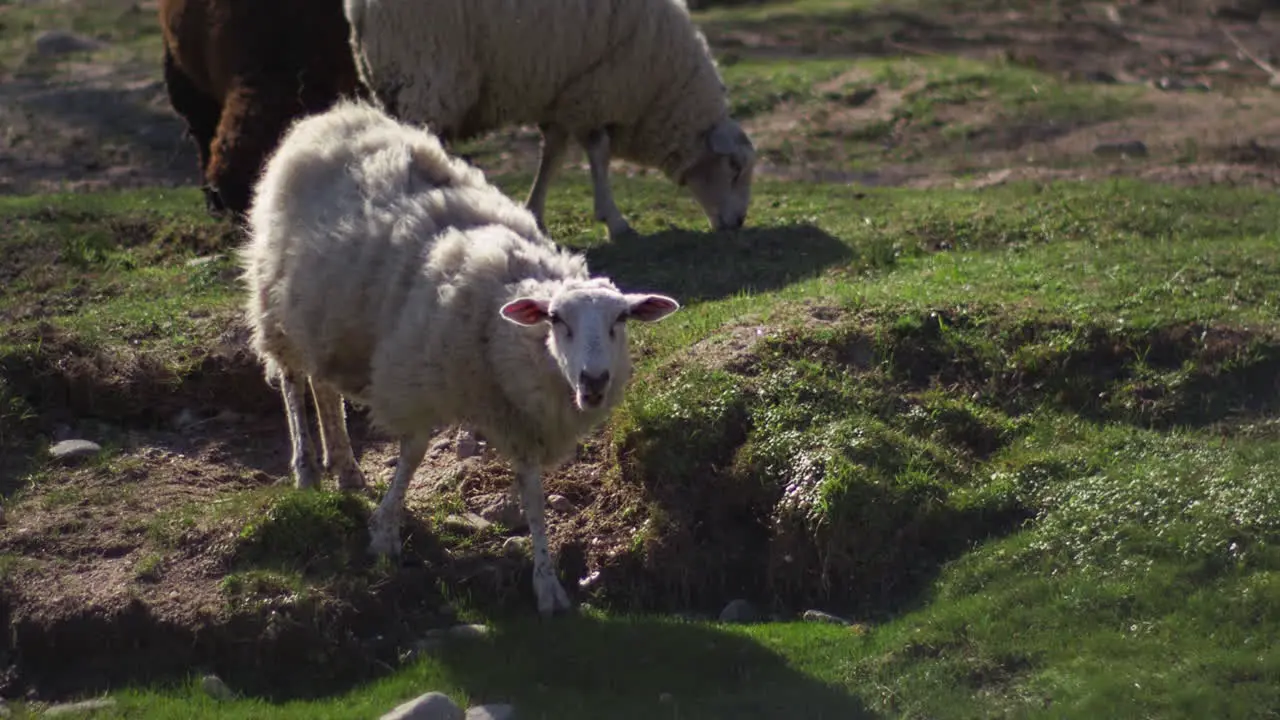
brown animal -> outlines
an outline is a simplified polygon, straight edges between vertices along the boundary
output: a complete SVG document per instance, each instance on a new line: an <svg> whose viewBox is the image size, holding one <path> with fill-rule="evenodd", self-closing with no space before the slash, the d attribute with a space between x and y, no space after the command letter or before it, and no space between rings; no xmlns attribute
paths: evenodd
<svg viewBox="0 0 1280 720"><path fill-rule="evenodd" d="M358 76L349 42L349 29L341 0L159 0L159 15L164 41L164 76L172 108L187 121L188 133L197 145L206 204L211 213L229 210L242 218L251 202L253 187L264 163L291 122L301 116L324 111L342 96L369 98L369 93Z"/></svg>

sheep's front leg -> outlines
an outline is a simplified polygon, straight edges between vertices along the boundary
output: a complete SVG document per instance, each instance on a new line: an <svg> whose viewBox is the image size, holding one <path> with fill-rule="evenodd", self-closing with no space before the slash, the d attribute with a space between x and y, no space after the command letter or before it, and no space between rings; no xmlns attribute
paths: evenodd
<svg viewBox="0 0 1280 720"><path fill-rule="evenodd" d="M291 460L291 469L297 489L308 489L317 487L319 479L319 472L315 462L308 426L304 392L297 373L282 369L279 374L280 388L285 406L290 435L292 455Z"/></svg>
<svg viewBox="0 0 1280 720"><path fill-rule="evenodd" d="M548 124L540 126L542 138L540 162L535 180L525 204L537 221L539 227L545 234L546 230L544 217L546 200L552 178L560 166L567 147L568 136L565 130L557 125Z"/></svg>
<svg viewBox="0 0 1280 720"><path fill-rule="evenodd" d="M400 451L395 473L388 491L370 517L369 524L370 542L369 553L381 556L400 556L400 531L405 494L416 470L423 460L429 445L430 434L419 434L401 438Z"/></svg>
<svg viewBox="0 0 1280 720"><path fill-rule="evenodd" d="M539 611L544 616L549 616L558 611L569 610L572 606L565 591L559 582L551 558L546 535L545 516L545 504L540 469L524 467L517 470L517 479L531 537L534 569L533 583Z"/></svg>
<svg viewBox="0 0 1280 720"><path fill-rule="evenodd" d="M355 460L346 425L343 398L336 388L328 383L311 378L310 383L317 411L323 451L323 467L337 476L339 488L343 490L357 490L366 487L366 481Z"/></svg>
<svg viewBox="0 0 1280 720"><path fill-rule="evenodd" d="M593 186L595 218L606 224L612 241L635 232L623 217L613 198L609 182L610 144L608 133L602 129L596 129L589 133L583 143L584 148L588 157Z"/></svg>

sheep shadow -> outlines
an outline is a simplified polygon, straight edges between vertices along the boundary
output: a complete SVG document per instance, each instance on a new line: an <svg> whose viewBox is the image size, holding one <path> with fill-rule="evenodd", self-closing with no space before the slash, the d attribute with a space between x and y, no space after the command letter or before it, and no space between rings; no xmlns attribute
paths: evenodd
<svg viewBox="0 0 1280 720"><path fill-rule="evenodd" d="M630 236L588 249L586 253L592 272L608 276L625 290L662 292L676 297L683 303L721 299L743 292L765 292L816 276L829 267L850 262L854 256L853 250L841 240L809 223L761 228L749 228L733 233L694 232L685 230L669 230L646 236Z"/></svg>
<svg viewBox="0 0 1280 720"><path fill-rule="evenodd" d="M524 717L609 717L617 720L667 718L761 720L777 718L848 719L877 717L859 697L799 672L782 655L744 635L714 626L647 616L607 619L578 614L543 622L530 618L494 623L495 632L486 638L449 643L436 652L445 674L468 693L474 703L512 703Z"/></svg>

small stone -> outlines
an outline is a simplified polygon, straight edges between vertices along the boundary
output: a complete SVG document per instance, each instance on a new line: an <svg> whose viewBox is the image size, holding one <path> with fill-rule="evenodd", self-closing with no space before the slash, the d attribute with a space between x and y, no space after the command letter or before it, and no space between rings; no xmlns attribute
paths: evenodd
<svg viewBox="0 0 1280 720"><path fill-rule="evenodd" d="M65 463L70 463L94 457L103 449L97 444L90 441L79 439L70 439L58 442L50 447L49 452L54 458Z"/></svg>
<svg viewBox="0 0 1280 720"><path fill-rule="evenodd" d="M475 706L468 709L465 716L466 720L514 720L516 716L514 706L507 704L488 704L486 705Z"/></svg>
<svg viewBox="0 0 1280 720"><path fill-rule="evenodd" d="M481 507L477 514L483 519L492 523L497 523L510 530L517 531L526 528L528 523L518 498L510 493L495 493L475 498L481 502Z"/></svg>
<svg viewBox="0 0 1280 720"><path fill-rule="evenodd" d="M44 717L81 714L110 708L115 706L115 700L111 698L100 698L78 702L54 705L47 708L40 716Z"/></svg>
<svg viewBox="0 0 1280 720"><path fill-rule="evenodd" d="M1094 154L1102 156L1145 157L1148 153L1147 146L1141 141L1135 140L1112 143L1105 143L1097 145L1094 149Z"/></svg>
<svg viewBox="0 0 1280 720"><path fill-rule="evenodd" d="M842 625L851 625L849 621L834 615L822 611L810 609L804 612L802 616L803 620L809 622L817 622Z"/></svg>
<svg viewBox="0 0 1280 720"><path fill-rule="evenodd" d="M221 254L211 254L213 255L202 256L190 259L185 264L187 267L198 267L218 260L225 256Z"/></svg>
<svg viewBox="0 0 1280 720"><path fill-rule="evenodd" d="M225 701L234 699L235 694L224 681L215 675L207 675L202 678L201 682L201 686L204 692L216 700Z"/></svg>
<svg viewBox="0 0 1280 720"><path fill-rule="evenodd" d="M459 428L456 435L455 446L455 454L458 459L466 459L479 455L481 451L481 447L478 437L472 430L465 428Z"/></svg>
<svg viewBox="0 0 1280 720"><path fill-rule="evenodd" d="M514 536L509 538L504 542L502 550L504 554L514 557L525 557L529 555L532 543L530 538L525 536Z"/></svg>
<svg viewBox="0 0 1280 720"><path fill-rule="evenodd" d="M472 639L486 637L490 632L490 628L482 624L460 624L445 628L439 628L428 631L427 638Z"/></svg>
<svg viewBox="0 0 1280 720"><path fill-rule="evenodd" d="M51 30L43 32L36 36L34 45L36 53L47 56L60 55L81 52L91 52L104 48L106 44L98 40L64 30Z"/></svg>
<svg viewBox="0 0 1280 720"><path fill-rule="evenodd" d="M479 532L491 527L492 523L475 513L468 512L464 515L450 515L445 518L443 522L444 527L454 531L468 534Z"/></svg>
<svg viewBox="0 0 1280 720"><path fill-rule="evenodd" d="M573 503L563 496L558 494L552 494L547 497L547 503L549 507L559 513L569 514L575 511Z"/></svg>
<svg viewBox="0 0 1280 720"><path fill-rule="evenodd" d="M666 704L670 703L674 701L674 697L671 693L667 692L663 692L659 694L658 699L660 703Z"/></svg>
<svg viewBox="0 0 1280 720"><path fill-rule="evenodd" d="M438 692L429 692L402 704L382 716L380 720L465 720L466 716L461 708L446 695Z"/></svg>
<svg viewBox="0 0 1280 720"><path fill-rule="evenodd" d="M178 430L182 430L193 426L199 424L200 418L190 408L184 408L174 416L171 422L174 428Z"/></svg>
<svg viewBox="0 0 1280 720"><path fill-rule="evenodd" d="M744 599L735 599L726 605L719 616L719 621L723 623L746 623L755 621L758 616L757 612L753 605L748 601Z"/></svg>

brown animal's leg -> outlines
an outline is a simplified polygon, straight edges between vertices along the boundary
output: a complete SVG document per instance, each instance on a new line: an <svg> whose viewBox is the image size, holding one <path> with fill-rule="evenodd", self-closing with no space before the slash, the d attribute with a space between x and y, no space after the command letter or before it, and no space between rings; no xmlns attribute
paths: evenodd
<svg viewBox="0 0 1280 720"><path fill-rule="evenodd" d="M201 178L206 178L210 158L211 144L217 129L221 113L221 107L217 102L200 91L177 65L167 45L163 57L163 73L167 91L172 107L186 121L188 134L197 146ZM221 212L224 208L217 194L207 184L202 186L208 210L212 213Z"/></svg>
<svg viewBox="0 0 1280 720"><path fill-rule="evenodd" d="M284 83L263 87L235 87L226 95L206 176L218 193L224 205L235 214L242 216L248 211L256 181L266 160L278 143L285 127L303 111L297 100L297 88Z"/></svg>

